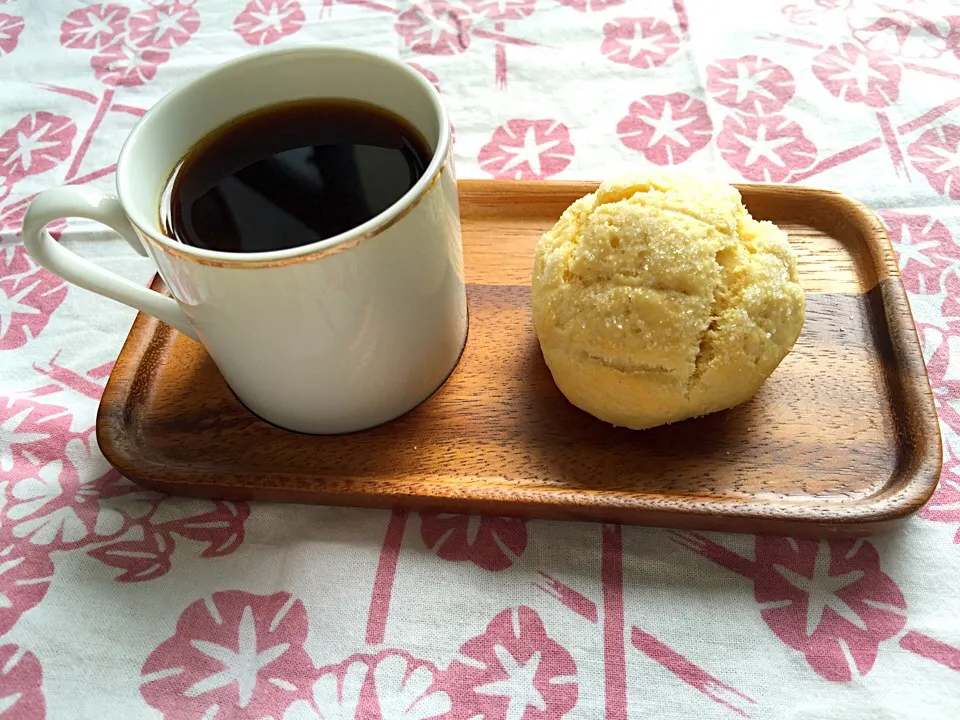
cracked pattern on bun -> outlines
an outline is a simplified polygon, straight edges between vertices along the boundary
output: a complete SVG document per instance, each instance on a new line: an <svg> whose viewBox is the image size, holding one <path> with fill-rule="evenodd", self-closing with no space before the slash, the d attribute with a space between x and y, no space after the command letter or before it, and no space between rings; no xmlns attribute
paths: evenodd
<svg viewBox="0 0 960 720"><path fill-rule="evenodd" d="M623 176L603 183L597 191L574 202L537 244L532 284L533 320L544 357L559 389L574 405L613 425L642 429L726 409L750 399L793 347L804 323L804 293L798 281L796 260L785 233L773 224L754 220L743 206L739 192L727 183L681 174L653 173Z"/></svg>

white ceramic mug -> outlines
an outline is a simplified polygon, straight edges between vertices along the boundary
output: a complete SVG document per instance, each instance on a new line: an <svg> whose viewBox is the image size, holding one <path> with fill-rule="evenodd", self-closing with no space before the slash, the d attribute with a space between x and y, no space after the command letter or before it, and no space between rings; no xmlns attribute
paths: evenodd
<svg viewBox="0 0 960 720"><path fill-rule="evenodd" d="M455 367L466 339L467 319L458 198L451 153L450 123L437 91L426 79L403 63L372 53L336 47L314 46L253 53L222 65L169 93L140 120L122 147L116 173L118 198L80 187L61 187L42 193L31 204L24 219L23 236L26 249L39 264L68 281L146 312L202 343L239 399L256 414L284 428L310 433L340 433L372 427L406 413L435 391ZM432 160L418 183L394 205L362 225L327 240L287 250L256 253L229 253L192 247L165 236L160 219L161 195L174 168L195 142L233 118L265 106L305 98L342 98L369 102L403 117L421 132L433 151ZM119 233L138 253L152 257L174 299L170 299L94 265L54 241L44 226L65 216L97 219Z"/></svg>

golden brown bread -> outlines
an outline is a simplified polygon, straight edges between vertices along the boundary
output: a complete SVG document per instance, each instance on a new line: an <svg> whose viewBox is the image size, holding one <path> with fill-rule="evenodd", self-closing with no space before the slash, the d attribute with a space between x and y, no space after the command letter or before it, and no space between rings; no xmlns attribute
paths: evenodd
<svg viewBox="0 0 960 720"><path fill-rule="evenodd" d="M640 429L725 409L750 399L795 344L804 320L804 293L799 284L795 258L784 233L772 223L755 221L744 208L738 190L724 183L686 175L661 173L625 176L602 183L596 192L573 203L537 244L532 284L533 319L543 354L558 387L574 405L612 424Z"/></svg>

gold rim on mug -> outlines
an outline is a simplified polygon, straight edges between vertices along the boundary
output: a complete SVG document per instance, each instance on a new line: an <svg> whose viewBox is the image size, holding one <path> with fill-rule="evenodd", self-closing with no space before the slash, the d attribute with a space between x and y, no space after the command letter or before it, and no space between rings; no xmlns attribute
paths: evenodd
<svg viewBox="0 0 960 720"><path fill-rule="evenodd" d="M153 246L165 254L201 265L216 267L247 268L283 267L330 256L355 247L362 243L379 235L407 216L432 191L448 164L450 155L448 150L447 156L437 169L427 185L423 189L409 204L395 215L374 228L330 247L322 248L287 258L272 260L262 260L238 258L207 258L157 241L151 234L130 219L140 232L141 236ZM167 240L177 243L176 239L165 236Z"/></svg>
<svg viewBox="0 0 960 720"><path fill-rule="evenodd" d="M452 163L452 141L449 116L436 87L420 73L401 61L378 52L320 43L316 45L260 49L213 67L192 80L170 91L137 123L124 143L117 164L117 196L126 213L126 219L148 244L169 257L211 267L248 268L283 267L335 254L377 236L409 214L435 186L446 165ZM150 130L159 113L168 112L178 103L190 98L204 83L214 82L225 73L235 73L258 63L287 61L303 54L316 58L325 54L345 59L388 64L421 88L429 99L439 121L439 136L433 157L427 169L430 175L423 175L417 183L418 193L409 200L404 197L382 212L388 216L380 220L375 217L352 230L318 242L325 247L304 247L245 254L213 251L182 244L154 224L154 213L142 213L137 204L128 202L131 190L125 169L142 141L139 137ZM274 257L256 257L267 254Z"/></svg>

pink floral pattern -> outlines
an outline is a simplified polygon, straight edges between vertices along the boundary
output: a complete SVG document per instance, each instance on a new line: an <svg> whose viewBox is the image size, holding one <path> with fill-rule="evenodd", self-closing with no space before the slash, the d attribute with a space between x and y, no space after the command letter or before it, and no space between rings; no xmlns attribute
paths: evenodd
<svg viewBox="0 0 960 720"><path fill-rule="evenodd" d="M484 633L467 641L460 649L461 660L455 660L447 671L446 686L456 701L451 717L460 720L476 718L522 718L526 720L544 720L562 717L575 706L578 695L577 668L569 652L549 636L538 614L528 606L501 611L488 625Z"/></svg>
<svg viewBox="0 0 960 720"><path fill-rule="evenodd" d="M0 13L0 57L6 54L12 53L17 46L20 35L24 29L25 23L22 17L15 16L4 13Z"/></svg>
<svg viewBox="0 0 960 720"><path fill-rule="evenodd" d="M349 657L341 663L320 669L311 690L311 699L295 701L285 712L283 720L325 720L329 718L362 718L366 720L375 720L448 718L452 707L451 697L438 682L439 672L431 663L413 657L402 651L388 650L374 656L360 654Z"/></svg>
<svg viewBox="0 0 960 720"><path fill-rule="evenodd" d="M781 115L762 116L731 115L725 118L722 129L717 138L717 145L724 160L747 180L763 182L783 182L793 173L809 167L817 158L817 149L797 123Z"/></svg>
<svg viewBox="0 0 960 720"><path fill-rule="evenodd" d="M707 66L706 90L718 104L746 113L765 115L781 111L793 96L795 91L794 78L787 68L755 55L733 59L720 60Z"/></svg>
<svg viewBox="0 0 960 720"><path fill-rule="evenodd" d="M951 124L935 128L931 128L922 133L919 138L909 146L908 154L913 165L927 180L936 191L955 200L960 200L960 126Z"/></svg>
<svg viewBox="0 0 960 720"><path fill-rule="evenodd" d="M60 28L60 44L67 48L98 50L108 46L120 37L125 32L127 16L131 13L127 7L113 3L91 5L76 9L69 13Z"/></svg>
<svg viewBox="0 0 960 720"><path fill-rule="evenodd" d="M115 579L119 582L141 582L155 579L167 573L172 568L172 557L175 543L170 533L154 530L149 527L140 526L128 534L130 539L121 539L106 545L100 545L89 552L90 556L105 564L124 571Z"/></svg>
<svg viewBox="0 0 960 720"><path fill-rule="evenodd" d="M192 2L188 3L177 0L173 2L157 5L149 9L131 14L128 19L128 36L131 44L138 48L146 48L168 50L185 44L201 25L199 15Z"/></svg>
<svg viewBox="0 0 960 720"><path fill-rule="evenodd" d="M233 28L249 45L266 46L295 33L302 27L307 18L298 0L251 0L234 20Z"/></svg>
<svg viewBox="0 0 960 720"><path fill-rule="evenodd" d="M909 58L937 58L948 49L951 34L960 23L960 14L950 16L945 13L957 10L945 2L931 7L924 2L911 2L903 7L898 7L896 3L873 0L854 0L846 14L847 21L854 38L870 51L891 55L897 55Z"/></svg>
<svg viewBox="0 0 960 720"><path fill-rule="evenodd" d="M536 0L463 0L464 4L476 15L498 21L519 20L529 16L534 12Z"/></svg>
<svg viewBox="0 0 960 720"><path fill-rule="evenodd" d="M72 11L60 25L60 44L69 49L94 51L90 58L90 64L96 78L109 87L133 87L143 85L154 78L160 66L170 60L170 52L186 44L200 26L200 17L194 2L182 0L147 5L147 9L130 12L128 8L114 3L98 4Z"/></svg>
<svg viewBox="0 0 960 720"><path fill-rule="evenodd" d="M781 10L789 22L799 25L814 26L830 17L838 9L842 10L851 0L802 0L784 6Z"/></svg>
<svg viewBox="0 0 960 720"><path fill-rule="evenodd" d="M35 266L23 246L19 241L22 228L22 221L27 208L27 204L21 204L17 206L7 208L0 206L0 277L9 277L25 270L10 270L14 265L24 266L26 270ZM66 220L60 219L49 224L46 229L55 239L59 239L60 233L66 226ZM5 187L12 189L13 183Z"/></svg>
<svg viewBox="0 0 960 720"><path fill-rule="evenodd" d="M647 160L658 165L675 165L686 161L695 153L709 144L713 130L706 104L683 93L672 93L664 96L650 95L630 104L628 114L620 120L617 126L617 133L622 143L629 148L643 154Z"/></svg>
<svg viewBox="0 0 960 720"><path fill-rule="evenodd" d="M5 635L19 620L22 615L40 603L46 594L53 577L54 568L47 552L39 552L29 546L15 541L4 528L0 528L0 635ZM4 693L0 689L0 698Z"/></svg>
<svg viewBox="0 0 960 720"><path fill-rule="evenodd" d="M881 644L899 634L906 624L906 602L896 583L882 571L876 548L866 540L806 540L769 536L757 536L754 545L755 560L750 560L698 533L674 532L674 541L713 562L754 581L754 595L762 617L776 636L788 646L802 653L810 667L821 677L831 682L847 682L871 671Z"/></svg>
<svg viewBox="0 0 960 720"><path fill-rule="evenodd" d="M143 85L154 77L160 65L164 64L170 58L167 53L147 47L143 48L129 45L119 41L94 55L91 62L96 78L111 86L136 86Z"/></svg>
<svg viewBox="0 0 960 720"><path fill-rule="evenodd" d="M940 312L943 319L942 327L952 329L954 321L960 320L960 275L956 271L956 267L951 267L941 275L939 291L932 300L940 300ZM931 381L934 375L945 383L952 381L956 372L956 368L950 368L948 362L947 369L942 378L936 373L931 374ZM940 417L946 420L960 431L960 423L954 426L952 422L953 414L945 414ZM953 361L960 360L960 355L953 353ZM956 417L960 417L959 413Z"/></svg>
<svg viewBox="0 0 960 720"><path fill-rule="evenodd" d="M143 666L141 692L146 702L169 718L192 717L212 717L211 713L223 713L225 717L257 719L274 715L306 692L313 674L312 664L303 647L309 627L303 602L284 592L267 595L259 595L237 590L212 593L212 597L192 603L180 616L173 634L152 652Z"/></svg>
<svg viewBox="0 0 960 720"><path fill-rule="evenodd" d="M891 240L897 253L904 284L909 292L917 294L934 294L939 291L941 277L947 269L960 267L960 247L954 242L947 226L927 215L906 214L892 211L884 211L879 214L887 226Z"/></svg>
<svg viewBox="0 0 960 720"><path fill-rule="evenodd" d="M943 482L953 471L953 458L960 457L960 411L950 399L960 392L960 346L949 341L949 329L960 317L957 299L960 291L960 277L955 273L945 273L941 291L933 300L942 300L941 314L947 320L935 324L918 322L918 331L922 344L930 382L934 392L934 399L942 427L945 462L938 491L949 492L949 482ZM946 509L941 501L938 505L938 512L943 513Z"/></svg>
<svg viewBox="0 0 960 720"><path fill-rule="evenodd" d="M526 550L527 540L526 520L511 518L490 518L467 515L445 514L422 514L421 519L421 537L425 545L434 550L441 559L457 562L469 561L481 568L495 571L507 569Z"/></svg>
<svg viewBox="0 0 960 720"><path fill-rule="evenodd" d="M568 128L558 121L547 119L528 120L524 119L514 119L496 128L490 142L481 148L477 159L481 169L497 178L512 179L543 179L560 173L569 165L575 153Z"/></svg>
<svg viewBox="0 0 960 720"><path fill-rule="evenodd" d="M74 370L59 360L62 351L58 351L48 360L38 360L32 363L31 368L36 374L35 379L38 384L24 393L25 397L34 398L42 398L43 405L62 406L71 409L62 413L64 420L69 422L69 430L72 435L65 438L64 442L73 436L85 437L90 429L90 420L86 412L94 409L102 394L105 377L109 374L110 362L85 370L80 369ZM63 446L61 446L53 457L63 457ZM39 462L38 458L31 462Z"/></svg>
<svg viewBox="0 0 960 720"><path fill-rule="evenodd" d="M462 53L469 47L471 22L470 16L463 8L445 0L427 0L398 14L395 29L404 42L413 52L432 55L454 55Z"/></svg>
<svg viewBox="0 0 960 720"><path fill-rule="evenodd" d="M39 111L24 116L12 127L0 136L0 177L10 184L30 175L40 174L51 169L70 156L77 128L73 121L68 117L44 111Z"/></svg>
<svg viewBox="0 0 960 720"><path fill-rule="evenodd" d="M238 718L282 717L286 720L323 720L327 718L361 718L365 720L503 718L528 718L532 720L561 717L577 703L579 679L572 655L548 635L538 613L526 606L499 612L482 634L465 642L446 671L401 649L386 649L376 653L355 653L343 660L314 670L304 647L309 628L303 603L285 592L264 596L231 589L191 603L180 616L173 634L152 652L142 668L141 692L145 700L168 717L205 717L216 710Z"/></svg>
<svg viewBox="0 0 960 720"><path fill-rule="evenodd" d="M200 557L213 558L233 553L242 543L244 538L244 523L249 515L249 504L221 501L198 501L204 506L204 512L194 512L195 502L188 503L189 512L184 513L184 504L172 498L163 501L151 517L151 523L169 532L206 545Z"/></svg>
<svg viewBox="0 0 960 720"><path fill-rule="evenodd" d="M611 61L639 68L649 68L661 66L679 49L680 40L667 22L651 17L642 18L618 18L605 24L603 30L604 39L601 45L601 53Z"/></svg>
<svg viewBox="0 0 960 720"><path fill-rule="evenodd" d="M711 31L711 13L736 12L740 7L672 0L649 6L616 0L409 0L237 0L221 10L192 0L92 0L48 6L27 0L0 0L0 64L31 85L0 117L0 633L11 641L0 648L0 715L34 719L71 701L61 693L68 658L34 644L34 631L69 633L46 608L71 591L82 608L116 583L151 583L145 590L170 600L156 617L141 682L116 687L117 713L130 701L163 717L523 720L585 716L601 706L608 717L627 717L645 692L653 708L665 680L678 703L708 699L729 716L764 714L754 686L703 653L702 644L730 639L730 602L746 602L769 629L755 638L779 664L773 680L822 688L895 668L911 692L948 705L949 673L960 671L960 651L952 625L931 615L924 598L936 581L899 587L878 550L890 543L717 538L675 533L704 558L741 576L739 598L710 607L710 624L690 616L705 640L690 643L689 629L659 624L636 596L619 529L567 535L548 524L460 515L393 513L383 534L349 535L349 542L384 543L378 563L346 575L344 593L290 597L281 584L229 583L235 563L223 559L243 547L252 509L245 503L167 497L122 479L98 454L91 426L116 350L86 344L66 327L73 313L88 314L88 293L74 291L32 263L18 235L32 194L54 183L111 185L117 143L162 93L221 54L297 40L338 41L342 28L369 29L372 46L393 47L437 88L442 80L452 110L472 119L472 131L460 141L486 176L505 179L587 177L629 166L725 163L747 181L812 182L849 193L877 207L893 240L920 334L942 429L945 463L937 492L911 523L920 548L948 572L960 552L960 251L949 204L960 199L960 129L956 83L960 70L960 12L950 0L779 0L760 23L745 12L733 37ZM504 610L505 598L461 583L500 572L537 606ZM262 506L253 549L270 568L277 514L298 511ZM560 536L587 565L537 566ZM409 620L420 608L455 624L427 640ZM224 591L198 601L181 587L210 570ZM134 631L125 618L105 619L121 659ZM76 562L108 582L76 584ZM445 610L447 602L477 605L461 618ZM94 715L115 699L85 696ZM411 572L411 565L449 577L447 584ZM319 531L335 539L343 528L333 519ZM899 712L885 696L878 711Z"/></svg>
<svg viewBox="0 0 960 720"><path fill-rule="evenodd" d="M898 99L901 70L897 63L879 54L850 43L829 48L814 58L813 72L830 94L850 103L862 103L875 108L885 107Z"/></svg>
<svg viewBox="0 0 960 720"><path fill-rule="evenodd" d="M16 719L43 720L46 716L46 704L42 690L42 670L39 662L34 654L14 645L0 645L0 711L8 717Z"/></svg>
<svg viewBox="0 0 960 720"><path fill-rule="evenodd" d="M955 59L960 60L960 16L954 16L947 18L951 24L951 31L947 39L947 49L952 51Z"/></svg>
<svg viewBox="0 0 960 720"><path fill-rule="evenodd" d="M116 578L118 582L139 582L158 578L170 569L177 537L204 544L200 557L213 558L232 554L242 542L249 508L245 503L175 499L141 489L119 476L98 452L91 432L74 433L71 428L72 416L65 408L28 399L12 399L0 404L0 469L5 479L0 514L0 530L18 546L60 550L85 549L91 557L122 571ZM60 387L53 384L45 393Z"/></svg>
<svg viewBox="0 0 960 720"><path fill-rule="evenodd" d="M29 399L28 398L0 398L0 477L9 482L24 477L35 469L36 458L63 457L70 434L70 413L66 408Z"/></svg>
<svg viewBox="0 0 960 720"><path fill-rule="evenodd" d="M954 524L958 527L953 539L954 544L960 544L960 474L958 470L960 464L955 460L946 464L943 469L938 487L933 497L920 513L923 518L934 522Z"/></svg>
<svg viewBox="0 0 960 720"><path fill-rule="evenodd" d="M114 512L124 521L122 529L113 535L108 542L89 550L90 555L105 564L123 571L116 577L116 582L140 582L154 579L163 575L171 569L177 536L205 544L200 557L213 558L230 555L243 543L245 528L245 522L249 515L249 506L245 504L220 501L194 501L164 498L152 493L140 492L124 484L120 492L101 502L101 511Z"/></svg>
<svg viewBox="0 0 960 720"><path fill-rule="evenodd" d="M411 62L406 63L422 75L440 92L439 78L435 73L421 65L418 63Z"/></svg>
<svg viewBox="0 0 960 720"><path fill-rule="evenodd" d="M20 274L0 275L0 351L12 350L22 347L40 335L49 322L51 316L64 300L68 292L67 285L58 277L41 268Z"/></svg>
<svg viewBox="0 0 960 720"><path fill-rule="evenodd" d="M454 56L467 52L474 40L481 39L483 45L489 48L492 42L494 75L496 86L501 89L507 87L508 75L507 48L511 46L537 47L538 43L518 37L508 32L508 24L529 17L535 9L535 0L425 0L398 11L394 28L405 45L414 53L442 56ZM394 12L393 8L372 0L341 0L384 12Z"/></svg>
<svg viewBox="0 0 960 720"><path fill-rule="evenodd" d="M608 8L624 4L627 0L558 0L559 3L582 13L599 12Z"/></svg>
<svg viewBox="0 0 960 720"><path fill-rule="evenodd" d="M115 482L120 478L95 450L92 437L86 439L74 437L67 441L64 452L66 460L54 460L35 466L33 473L13 483L9 490L8 503L4 513L4 521L14 538L40 546L48 546L52 549L71 549L89 543L91 539L115 536L124 527L124 517L120 512L99 501L119 493Z"/></svg>
<svg viewBox="0 0 960 720"><path fill-rule="evenodd" d="M879 557L873 545L863 540L813 541L760 536L756 542L756 559L759 569L755 585L755 600L762 605L761 615L776 635L789 646L803 653L813 669L824 678L835 681L846 681L869 672L875 661L880 643L898 634L906 624L906 603L897 585L880 568Z"/></svg>

